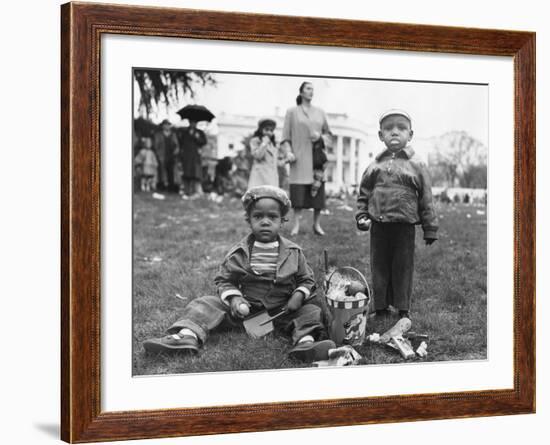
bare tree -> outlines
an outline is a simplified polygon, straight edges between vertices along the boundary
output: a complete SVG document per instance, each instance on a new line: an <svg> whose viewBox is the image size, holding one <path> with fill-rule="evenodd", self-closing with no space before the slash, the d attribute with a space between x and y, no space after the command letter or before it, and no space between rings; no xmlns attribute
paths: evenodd
<svg viewBox="0 0 550 445"><path fill-rule="evenodd" d="M448 132L435 140L434 146L434 150L430 158L430 164L434 168L437 178L443 180L448 186L477 187L486 187L487 149L481 142L471 136L467 132L461 131Z"/></svg>

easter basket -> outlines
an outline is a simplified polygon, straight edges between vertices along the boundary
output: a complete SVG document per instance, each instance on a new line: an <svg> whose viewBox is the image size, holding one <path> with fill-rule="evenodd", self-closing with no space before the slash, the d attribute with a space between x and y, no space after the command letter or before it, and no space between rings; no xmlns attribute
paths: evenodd
<svg viewBox="0 0 550 445"><path fill-rule="evenodd" d="M329 336L338 345L348 344L354 346L361 345L364 341L372 294L370 287L364 275L358 270L352 267L347 266L334 269L328 275L325 287L325 297L329 314Z"/></svg>

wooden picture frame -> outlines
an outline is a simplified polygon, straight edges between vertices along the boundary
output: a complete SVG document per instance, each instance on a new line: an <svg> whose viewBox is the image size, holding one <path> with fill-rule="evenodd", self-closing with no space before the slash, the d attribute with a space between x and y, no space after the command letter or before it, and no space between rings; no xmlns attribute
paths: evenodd
<svg viewBox="0 0 550 445"><path fill-rule="evenodd" d="M61 316L61 438L70 443L289 429L434 419L531 413L535 412L535 34L528 32L461 28L328 19L83 3L68 3L61 6L61 111L62 177ZM102 412L100 401L100 309L101 305L100 248L100 112L100 39L103 34L116 34L259 42L485 55L510 56L514 59L515 137L514 216L514 389L324 400L125 412Z"/></svg>

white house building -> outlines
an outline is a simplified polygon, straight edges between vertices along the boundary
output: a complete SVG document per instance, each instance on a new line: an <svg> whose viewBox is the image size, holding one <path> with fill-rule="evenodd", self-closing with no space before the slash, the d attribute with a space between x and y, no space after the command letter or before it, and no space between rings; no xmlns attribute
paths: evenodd
<svg viewBox="0 0 550 445"><path fill-rule="evenodd" d="M349 118L345 113L327 113L328 123L333 136L333 147L329 148L327 153L329 161L326 172L327 181L326 186L329 191L335 191L354 188L359 182L363 171L373 158L377 140L377 129L367 127L365 123ZM211 134L217 138L217 145L216 150L218 159L227 156L234 157L238 151L244 148L243 140L257 130L258 116L235 115L220 113L217 117L215 122L210 130ZM277 122L275 133L276 139L280 142L284 117L278 113L274 116L269 116Z"/></svg>

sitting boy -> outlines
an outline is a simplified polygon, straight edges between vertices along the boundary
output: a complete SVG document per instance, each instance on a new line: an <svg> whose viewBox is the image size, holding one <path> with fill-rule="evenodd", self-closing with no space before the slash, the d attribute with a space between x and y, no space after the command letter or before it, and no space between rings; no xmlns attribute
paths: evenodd
<svg viewBox="0 0 550 445"><path fill-rule="evenodd" d="M184 309L180 320L173 324L162 338L147 340L143 343L145 350L153 352L188 351L197 352L207 339L209 332L224 323L232 325L241 324L244 317L266 309L270 311L286 307L288 313L274 321L275 326L291 336L293 345L288 355L298 360L309 362L328 358L328 350L336 347L332 340L323 340L326 334L321 319L321 308L312 304L302 304L309 294L314 283L313 274L300 247L279 235L291 204L284 190L271 186L257 186L247 191L242 199L251 233L231 249L223 261L215 280L218 296L205 296L192 300Z"/></svg>

